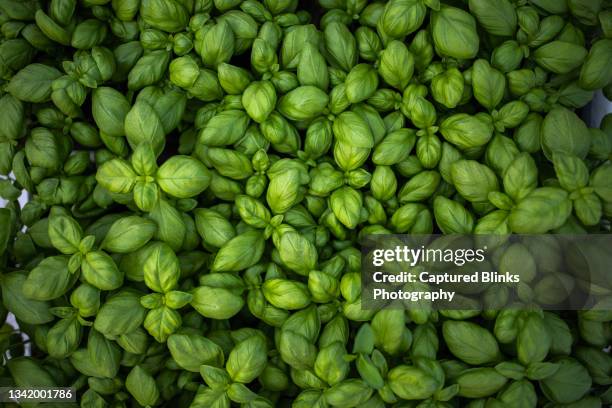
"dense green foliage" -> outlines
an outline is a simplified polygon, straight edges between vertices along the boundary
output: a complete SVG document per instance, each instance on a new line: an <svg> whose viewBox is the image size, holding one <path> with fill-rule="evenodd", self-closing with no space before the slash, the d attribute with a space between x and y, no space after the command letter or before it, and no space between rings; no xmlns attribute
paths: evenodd
<svg viewBox="0 0 612 408"><path fill-rule="evenodd" d="M78 390L78 403L45 405L93 407L318 407L473 408L598 407L612 404L611 311L550 312L495 309L496 296L490 295L480 311L362 310L360 240L365 234L408 233L609 233L612 211L612 115L605 118L600 128L589 128L578 115L600 88L612 95L612 2L608 0L322 0L315 2L285 0L0 0L0 195L9 202L0 212L0 319L12 312L20 325L18 334L7 324L0 328L0 386L72 386ZM555 277L554 247L512 247L514 257ZM16 200L24 189L31 198L22 208ZM22 334L29 336L31 355L26 357Z"/></svg>

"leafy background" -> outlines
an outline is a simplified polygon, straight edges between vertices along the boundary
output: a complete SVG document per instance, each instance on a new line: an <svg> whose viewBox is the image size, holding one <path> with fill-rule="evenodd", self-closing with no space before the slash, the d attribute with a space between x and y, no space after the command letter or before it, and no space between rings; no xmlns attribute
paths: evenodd
<svg viewBox="0 0 612 408"><path fill-rule="evenodd" d="M612 103L605 98L601 91L598 91L595 95L593 101L582 110L581 115L590 127L599 127L602 118L608 113L612 113ZM8 313L7 320L8 323L15 328L19 328L12 313ZM19 203L23 207L28 200L27 192L23 191L19 199ZM29 350L29 346L26 342L25 347L25 355L30 355ZM4 207L6 205L6 201L0 198L0 207ZM27 340L27 335L23 334L21 335L26 336L23 340Z"/></svg>

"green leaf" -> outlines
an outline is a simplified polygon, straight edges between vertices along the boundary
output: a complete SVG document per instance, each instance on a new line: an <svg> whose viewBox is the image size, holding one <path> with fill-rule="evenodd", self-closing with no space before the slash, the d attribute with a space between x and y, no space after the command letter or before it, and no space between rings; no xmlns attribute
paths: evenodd
<svg viewBox="0 0 612 408"><path fill-rule="evenodd" d="M224 216L213 210L199 208L194 210L196 227L198 233L204 242L205 244L219 248L223 246L237 234L234 227ZM240 212L242 207L239 204L239 198L237 198L236 203Z"/></svg>
<svg viewBox="0 0 612 408"><path fill-rule="evenodd" d="M355 189L348 187L344 187L333 192L330 198L330 206L335 215L342 224L349 228L355 228L360 221L361 210L362 206L362 195Z"/></svg>
<svg viewBox="0 0 612 408"><path fill-rule="evenodd" d="M390 42L381 53L380 58L380 62L378 66L378 72L386 83L402 92L407 86L412 78L415 63L414 58L404 43L395 40Z"/></svg>
<svg viewBox="0 0 612 408"><path fill-rule="evenodd" d="M23 294L22 290L26 280L26 276L18 272L11 272L2 276L1 284L2 290L2 298L4 306L15 315L18 320L33 325L39 325L51 322L54 318L49 310L50 306L46 301L34 300L28 298Z"/></svg>
<svg viewBox="0 0 612 408"><path fill-rule="evenodd" d="M446 321L443 325L443 333L444 339L451 352L460 359L469 364L476 365L482 365L493 362L500 357L500 352L496 340L490 332L474 323L458 321Z"/></svg>
<svg viewBox="0 0 612 408"><path fill-rule="evenodd" d="M586 186L589 180L589 171L584 162L579 158L572 155L560 153L553 153L553 160L555 171L559 180L560 185L569 192L573 192Z"/></svg>
<svg viewBox="0 0 612 408"><path fill-rule="evenodd" d="M513 232L518 233L543 233L559 227L565 223L571 212L572 208L572 204L567 193L563 190L553 187L542 187L534 190L521 200L511 212L509 219L509 224Z"/></svg>
<svg viewBox="0 0 612 408"><path fill-rule="evenodd" d="M13 76L7 86L7 91L19 100L26 102L39 103L48 101L51 95L52 89L52 82L61 76L61 72L50 66L38 63L29 65L22 69Z"/></svg>
<svg viewBox="0 0 612 408"><path fill-rule="evenodd" d="M475 15L482 27L491 34L498 36L513 36L517 27L517 14L513 5L509 0L495 0L491 1L485 0L469 0L469 8L470 12Z"/></svg>
<svg viewBox="0 0 612 408"><path fill-rule="evenodd" d="M189 156L178 155L172 157L161 165L156 175L156 180L162 190L171 195L178 198L189 198L198 195L208 187L210 183L211 177L210 171L198 160Z"/></svg>
<svg viewBox="0 0 612 408"><path fill-rule="evenodd" d="M498 183L497 178L494 172L486 166L479 163L473 160L458 160L451 165L451 176L453 184L461 196L472 202L487 202L489 192L497 191L498 187Z"/></svg>
<svg viewBox="0 0 612 408"><path fill-rule="evenodd" d="M44 259L33 269L30 272L22 287L23 294L30 299L42 301L52 300L60 297L68 292L79 276L68 271L68 256L53 256Z"/></svg>
<svg viewBox="0 0 612 408"><path fill-rule="evenodd" d="M128 193L132 190L136 181L136 175L129 163L122 159L111 159L100 166L96 174L96 179L101 186L113 193L121 194Z"/></svg>
<svg viewBox="0 0 612 408"><path fill-rule="evenodd" d="M155 338L156 341L160 343L164 343L172 333L173 334L181 325L182 321L180 314L174 310L166 306L161 306L161 307L150 310L144 320L143 324L148 333Z"/></svg>
<svg viewBox="0 0 612 408"><path fill-rule="evenodd" d="M533 55L534 60L543 68L551 72L558 74L566 74L579 67L583 64L588 52L584 47L571 43L560 41L552 41L536 49Z"/></svg>
<svg viewBox="0 0 612 408"><path fill-rule="evenodd" d="M248 231L233 238L221 247L214 260L212 268L215 272L234 271L239 271L247 268L257 263L262 256L265 244L262 233L258 231Z"/></svg>
<svg viewBox="0 0 612 408"><path fill-rule="evenodd" d="M478 59L474 63L472 70L472 85L474 96L479 103L490 111L494 109L501 101L504 95L505 87L506 83L503 74L491 67L487 61L482 59Z"/></svg>
<svg viewBox="0 0 612 408"><path fill-rule="evenodd" d="M158 156L165 146L165 135L163 126L159 117L151 105L143 100L137 100L125 117L124 127L127 140L133 149L142 143L149 143Z"/></svg>
<svg viewBox="0 0 612 408"><path fill-rule="evenodd" d="M200 286L195 288L192 292L193 297L190 303L193 308L204 317L220 320L230 318L237 314L244 306L244 298L225 288L204 286Z"/></svg>
<svg viewBox="0 0 612 408"><path fill-rule="evenodd" d="M308 287L303 283L285 279L267 279L262 286L262 291L266 300L274 306L284 310L292 310L301 309L309 305L311 300L308 291Z"/></svg>
<svg viewBox="0 0 612 408"><path fill-rule="evenodd" d="M434 215L436 222L445 235L455 233L464 234L472 232L474 224L473 216L465 207L457 202L438 195L434 200Z"/></svg>
<svg viewBox="0 0 612 408"><path fill-rule="evenodd" d="M266 341L263 335L255 334L240 342L233 348L228 357L226 368L229 375L233 381L243 383L249 383L259 376L267 364L267 350Z"/></svg>
<svg viewBox="0 0 612 408"><path fill-rule="evenodd" d="M563 358L556 362L559 366L555 373L540 381L540 385L545 396L551 400L561 404L568 404L577 401L591 389L592 380L585 367L572 358Z"/></svg>
<svg viewBox="0 0 612 408"><path fill-rule="evenodd" d="M389 371L387 379L389 385L395 394L404 399L411 400L418 400L430 398L434 393L442 384L439 384L437 380L429 375L421 369L415 366L399 365Z"/></svg>
<svg viewBox="0 0 612 408"><path fill-rule="evenodd" d="M180 267L178 258L172 249L164 243L158 242L154 242L147 250L147 256L143 261L142 268L144 272L144 283L151 289L160 293L165 293L174 289L177 284L180 277Z"/></svg>
<svg viewBox="0 0 612 408"><path fill-rule="evenodd" d="M282 234L276 245L279 251L281 261L290 269L302 275L307 275L309 271L315 269L317 263L318 255L314 245L303 236L297 232L293 231L289 231Z"/></svg>
<svg viewBox="0 0 612 408"><path fill-rule="evenodd" d="M185 224L184 219L179 211L166 200L160 199L150 213L149 216L157 225L157 231L155 234L154 238L164 242L170 246L173 250L178 251L182 246L186 236L187 228Z"/></svg>
<svg viewBox="0 0 612 408"><path fill-rule="evenodd" d="M119 219L112 224L100 247L110 252L119 253L128 253L133 252L145 245L153 236L157 230L157 226L153 221L137 216L127 216Z"/></svg>
<svg viewBox="0 0 612 408"><path fill-rule="evenodd" d="M119 288L123 283L123 272L119 270L112 257L102 251L91 251L86 254L81 265L81 269L83 277L89 284L102 290L111 290Z"/></svg>
<svg viewBox="0 0 612 408"><path fill-rule="evenodd" d="M431 21L433 41L437 52L442 55L458 59L470 59L475 57L479 48L479 37L476 30L476 21L470 14L458 8L447 6L442 6L439 11L433 11L431 14Z"/></svg>
<svg viewBox="0 0 612 408"><path fill-rule="evenodd" d="M278 105L278 111L286 117L292 120L298 121L305 120L310 120L315 118L323 113L329 102L329 98L327 94L319 88L312 86L301 86L289 92L280 99Z"/></svg>
<svg viewBox="0 0 612 408"><path fill-rule="evenodd" d="M119 336L127 334L135 330L141 325L145 318L146 310L140 304L140 300L141 293L129 288L125 288L109 297L101 307L94 322L94 328L108 338L115 339Z"/></svg>
<svg viewBox="0 0 612 408"><path fill-rule="evenodd" d="M191 372L198 373L201 365L211 365L218 366L222 365L224 359L222 349L217 344L205 337L194 333L178 333L170 335L167 342L168 348L172 357L179 367Z"/></svg>
<svg viewBox="0 0 612 408"><path fill-rule="evenodd" d="M265 121L269 115L275 108L277 99L276 91L272 83L268 81L262 81L258 82L252 82L245 90L242 95L242 104L251 118L258 123Z"/></svg>
<svg viewBox="0 0 612 408"><path fill-rule="evenodd" d="M446 140L461 149L465 149L479 147L485 145L491 139L493 132L493 128L492 124L488 122L480 116L472 116L463 113L459 113L451 116L444 120L440 125L440 131Z"/></svg>
<svg viewBox="0 0 612 408"><path fill-rule="evenodd" d="M463 371L456 380L459 387L459 391L458 395L467 398L483 398L492 395L501 389L506 384L507 380L505 377L499 374L492 368L474 368Z"/></svg>
<svg viewBox="0 0 612 408"><path fill-rule="evenodd" d="M128 391L136 400L141 406L153 406L160 397L158 388L153 377L138 365L131 370L126 379L125 386Z"/></svg>

